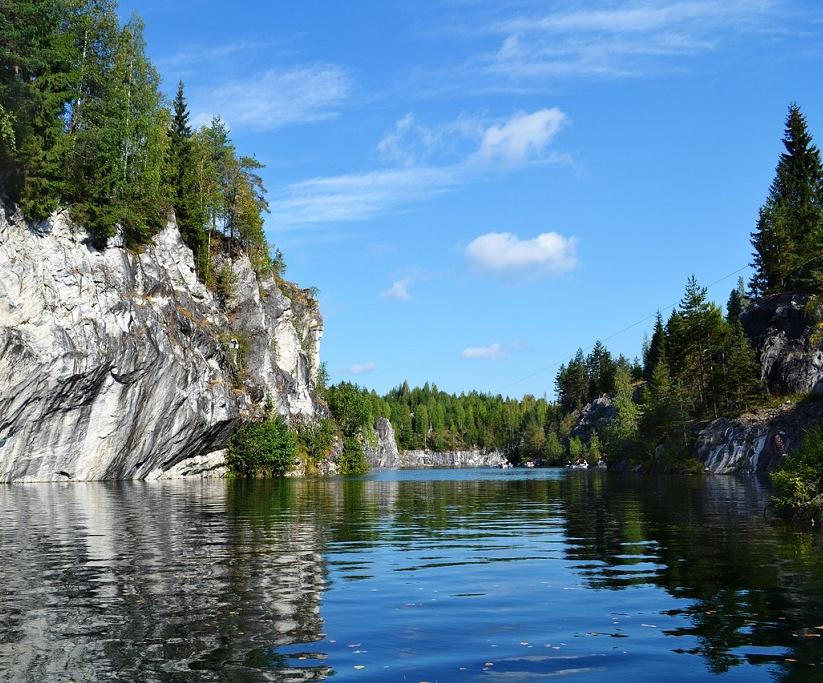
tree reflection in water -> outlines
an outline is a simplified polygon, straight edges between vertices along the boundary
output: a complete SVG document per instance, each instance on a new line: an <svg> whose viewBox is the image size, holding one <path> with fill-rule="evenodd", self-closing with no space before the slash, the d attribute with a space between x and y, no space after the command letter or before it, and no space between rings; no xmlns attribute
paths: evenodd
<svg viewBox="0 0 823 683"><path fill-rule="evenodd" d="M0 669L28 680L118 678L138 680L322 680L332 673L351 674L359 652L323 632L330 624L349 635L381 628L384 668L405 661L455 680L462 670L452 665L491 638L520 627L556 636L565 616L545 613L542 604L585 612L589 603L601 606L637 590L660 589L670 596L668 608L658 608L667 651L700 656L711 673L733 672L740 664L763 665L784 681L810 680L823 663L823 568L820 538L765 523L761 515L768 493L756 480L640 478L605 473L557 471L508 476L483 471L410 473L354 479L8 486L0 489ZM566 659L548 654L498 658L496 672L513 677L562 673ZM618 664L604 649L579 645L573 660L587 671ZM429 611L412 590L443 588L436 611ZM609 635L633 639L640 634L622 625ZM563 584L582 581L581 592L561 594ZM465 666L467 679L490 672Z"/></svg>

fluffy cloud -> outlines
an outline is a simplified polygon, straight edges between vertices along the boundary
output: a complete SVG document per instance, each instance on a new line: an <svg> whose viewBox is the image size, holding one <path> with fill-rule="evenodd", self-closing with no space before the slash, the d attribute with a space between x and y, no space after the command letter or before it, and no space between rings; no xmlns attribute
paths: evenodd
<svg viewBox="0 0 823 683"><path fill-rule="evenodd" d="M411 298L408 288L411 283L411 278L407 277L396 281L392 285L389 289L385 290L380 293L380 298L390 300L401 301L405 301Z"/></svg>
<svg viewBox="0 0 823 683"><path fill-rule="evenodd" d="M367 362L365 363L355 363L343 371L343 374L360 375L370 373L377 369L376 363L372 362Z"/></svg>
<svg viewBox="0 0 823 683"><path fill-rule="evenodd" d="M506 356L506 351L500 343L495 342L486 346L478 347L469 347L462 350L461 357L468 359L500 359Z"/></svg>
<svg viewBox="0 0 823 683"><path fill-rule="evenodd" d="M502 275L561 274L575 269L578 265L576 253L577 240L573 237L567 237L555 232L542 233L531 239L520 239L516 234L508 232L489 232L474 239L465 247L465 257L476 271Z"/></svg>
<svg viewBox="0 0 823 683"><path fill-rule="evenodd" d="M522 164L530 159L538 159L544 156L547 147L554 137L568 121L567 116L556 107L536 111L530 114L522 113L516 115L503 124L490 126L485 130L478 151L473 155L474 160L487 163L497 161L510 165Z"/></svg>

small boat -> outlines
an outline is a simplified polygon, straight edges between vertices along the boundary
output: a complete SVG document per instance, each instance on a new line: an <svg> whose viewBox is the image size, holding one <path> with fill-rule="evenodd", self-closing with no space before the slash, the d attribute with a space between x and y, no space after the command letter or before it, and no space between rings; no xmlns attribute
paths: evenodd
<svg viewBox="0 0 823 683"><path fill-rule="evenodd" d="M586 469L589 467L588 463L576 463L572 465L571 464L571 469Z"/></svg>
<svg viewBox="0 0 823 683"><path fill-rule="evenodd" d="M526 461L523 465L527 468L534 468L535 466L534 462L530 461Z"/></svg>

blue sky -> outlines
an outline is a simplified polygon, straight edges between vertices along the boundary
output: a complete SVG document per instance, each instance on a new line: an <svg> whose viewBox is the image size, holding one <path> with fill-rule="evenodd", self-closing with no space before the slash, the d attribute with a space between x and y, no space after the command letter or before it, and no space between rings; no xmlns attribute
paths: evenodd
<svg viewBox="0 0 823 683"><path fill-rule="evenodd" d="M823 7L814 1L752 0L670 0L562 2L459 0L379 0L223 3L191 0L121 2L124 17L134 9L145 19L149 51L171 96L179 78L184 80L194 120L202 122L219 113L229 124L238 149L263 161L272 211L266 223L269 240L285 252L290 280L319 288L326 327L321 353L333 380L348 379L382 392L406 379L414 385L430 381L449 391L476 389L513 395L552 393L557 363L678 300L690 273L707 285L746 265L750 259L749 236L774 171L787 105L796 100L807 116L812 132L823 136ZM612 352L637 356L648 321L606 341ZM714 299L724 303L737 274L711 288Z"/></svg>

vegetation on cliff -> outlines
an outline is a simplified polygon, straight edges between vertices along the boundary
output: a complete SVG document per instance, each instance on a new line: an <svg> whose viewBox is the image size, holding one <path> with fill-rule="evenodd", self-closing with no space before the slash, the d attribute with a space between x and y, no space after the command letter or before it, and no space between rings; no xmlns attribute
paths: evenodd
<svg viewBox="0 0 823 683"><path fill-rule="evenodd" d="M200 278L215 286L217 275L211 267L213 254L226 240L248 253L259 272L270 269L282 273L282 256L270 257L263 230L262 214L268 210L257 160L238 154L220 118L193 132L181 82L170 105L160 91L160 77L146 54L142 21L135 15L121 27L114 0L7 0L0 11L0 171L0 187L7 200L18 204L29 220L45 219L59 208L68 210L74 221L90 230L95 240L106 241L120 229L127 244L137 248L163 227L172 209L185 242L193 251Z"/></svg>

